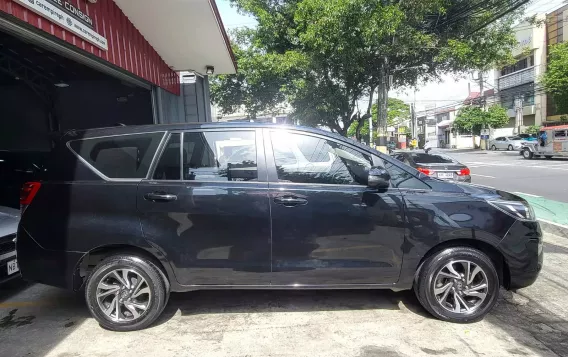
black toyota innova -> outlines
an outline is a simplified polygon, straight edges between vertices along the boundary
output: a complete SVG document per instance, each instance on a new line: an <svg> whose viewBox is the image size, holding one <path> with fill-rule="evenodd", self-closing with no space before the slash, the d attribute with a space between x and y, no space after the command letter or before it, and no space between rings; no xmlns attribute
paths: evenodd
<svg viewBox="0 0 568 357"><path fill-rule="evenodd" d="M121 331L145 329L162 313L170 293L203 289L413 289L422 305L435 317L452 322L467 322L481 319L495 305L500 285L512 290L533 284L543 264L542 234L531 207L522 198L506 192L462 183L447 182L428 176L388 156L343 137L321 130L247 123L222 124L216 123L117 127L68 132L53 152L42 181L27 183L22 190L21 202L23 213L17 237L17 259L24 279L74 290L84 289L89 310L104 328Z"/></svg>

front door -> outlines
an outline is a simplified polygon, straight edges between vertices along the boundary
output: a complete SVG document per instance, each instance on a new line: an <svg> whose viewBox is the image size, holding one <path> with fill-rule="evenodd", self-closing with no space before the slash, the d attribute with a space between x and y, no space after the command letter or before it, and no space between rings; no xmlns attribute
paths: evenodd
<svg viewBox="0 0 568 357"><path fill-rule="evenodd" d="M403 202L398 188L381 192L366 187L368 169L374 164L371 156L343 143L320 136L299 132L279 130L266 130L265 139L268 173L270 181L270 201L272 217L272 231L273 247L272 254L273 286L296 285L392 284L398 280L402 261L402 249L404 238Z"/></svg>
<svg viewBox="0 0 568 357"><path fill-rule="evenodd" d="M261 131L251 130L212 131L195 131L171 134L153 171L152 179L143 181L139 186L137 203L145 238L153 242L172 264L178 282L183 285L266 285L270 283L270 208L268 202L268 188Z"/></svg>

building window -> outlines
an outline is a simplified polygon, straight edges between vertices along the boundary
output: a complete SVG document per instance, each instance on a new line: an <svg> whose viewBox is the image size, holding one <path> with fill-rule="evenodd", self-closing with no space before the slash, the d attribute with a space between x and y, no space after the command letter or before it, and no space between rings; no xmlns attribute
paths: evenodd
<svg viewBox="0 0 568 357"><path fill-rule="evenodd" d="M534 57L532 54L531 56L524 58L520 60L516 63L512 65L504 67L501 71L501 76L503 76L514 73L533 66L534 64Z"/></svg>

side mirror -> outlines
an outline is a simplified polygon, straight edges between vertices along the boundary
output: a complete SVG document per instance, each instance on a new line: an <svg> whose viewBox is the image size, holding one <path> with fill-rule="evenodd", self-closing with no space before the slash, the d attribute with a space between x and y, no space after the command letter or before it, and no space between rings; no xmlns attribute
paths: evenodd
<svg viewBox="0 0 568 357"><path fill-rule="evenodd" d="M390 181L391 177L387 170L383 168L377 167L373 167L369 170L368 177L368 187L378 189L386 189L390 187Z"/></svg>

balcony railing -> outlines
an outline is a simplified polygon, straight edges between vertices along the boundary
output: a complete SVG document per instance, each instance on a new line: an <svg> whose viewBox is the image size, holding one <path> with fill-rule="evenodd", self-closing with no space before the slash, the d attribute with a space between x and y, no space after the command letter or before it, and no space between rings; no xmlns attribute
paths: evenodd
<svg viewBox="0 0 568 357"><path fill-rule="evenodd" d="M535 82L535 67L530 67L520 71L500 77L498 80L498 90L503 90L525 84Z"/></svg>

